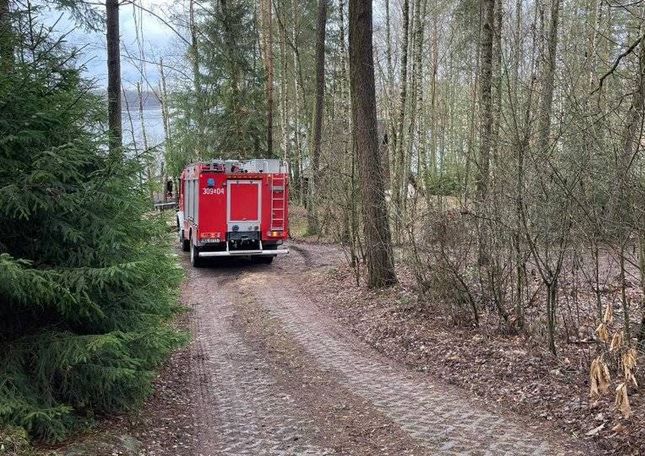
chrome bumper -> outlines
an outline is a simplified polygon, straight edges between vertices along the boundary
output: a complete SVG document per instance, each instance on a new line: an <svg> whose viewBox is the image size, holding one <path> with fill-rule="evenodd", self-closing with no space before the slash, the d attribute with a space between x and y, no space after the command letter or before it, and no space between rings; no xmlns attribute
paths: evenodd
<svg viewBox="0 0 645 456"><path fill-rule="evenodd" d="M238 250L216 251L202 251L198 252L198 257L220 257L243 256L270 256L285 255L289 253L289 250L285 248L286 249L268 250Z"/></svg>

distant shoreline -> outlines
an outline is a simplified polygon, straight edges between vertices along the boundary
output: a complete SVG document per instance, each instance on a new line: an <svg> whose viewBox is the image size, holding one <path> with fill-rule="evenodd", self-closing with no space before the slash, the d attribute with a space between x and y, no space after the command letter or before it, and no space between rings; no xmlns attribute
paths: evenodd
<svg viewBox="0 0 645 456"><path fill-rule="evenodd" d="M138 92L134 90L125 90L121 97L122 108L122 112L127 112L129 107L130 112L135 112L139 110L139 105L140 105ZM156 93L148 90L142 91L143 111L153 110L161 110L161 102ZM96 95L107 98L107 94L106 90L96 91Z"/></svg>

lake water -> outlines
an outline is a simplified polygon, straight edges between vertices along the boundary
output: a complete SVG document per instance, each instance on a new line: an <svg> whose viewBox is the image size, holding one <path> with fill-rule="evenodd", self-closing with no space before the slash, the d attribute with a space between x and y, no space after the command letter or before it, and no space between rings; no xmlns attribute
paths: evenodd
<svg viewBox="0 0 645 456"><path fill-rule="evenodd" d="M138 151L144 150L144 142L143 138L144 126L147 139L148 148L155 148L158 156L162 159L163 155L165 137L163 125L163 119L161 109L144 109L143 114L143 123L141 122L138 110L122 111L123 135L123 140L125 145L130 147L134 145Z"/></svg>

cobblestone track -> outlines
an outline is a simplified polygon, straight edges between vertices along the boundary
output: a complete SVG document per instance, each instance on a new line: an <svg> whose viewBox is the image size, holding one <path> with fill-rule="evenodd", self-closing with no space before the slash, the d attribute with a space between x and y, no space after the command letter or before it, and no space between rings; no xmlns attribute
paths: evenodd
<svg viewBox="0 0 645 456"><path fill-rule="evenodd" d="M286 394L284 383L278 381L275 368L283 362L281 356L293 356L291 348L300 347L310 369L318 369L328 381L364 399L366 407L387 417L397 429L392 432L403 433L426 448L413 454L446 455L539 455L582 454L568 450L576 445L557 432L547 433L525 425L519 420L489 411L464 395L461 390L437 384L427 377L392 362L349 335L347 330L317 308L313 297L308 296L301 280L302 274L313 268L338 262L342 255L334 247L298 244L291 255L271 266L229 265L225 268L189 269L189 286L185 292L185 300L193 308L194 340L192 371L202 386L200 397L200 455L268 455L333 454L326 446L333 447L328 426L322 431L311 418L317 414ZM292 342L286 348L287 352L265 353L265 349L240 328L243 299L251 299L267 321L274 321ZM326 425L343 426L338 415ZM326 407L328 400L321 396L320 406Z"/></svg>
<svg viewBox="0 0 645 456"><path fill-rule="evenodd" d="M261 354L250 348L235 330L232 324L233 310L230 297L226 290L226 275L209 270L192 270L188 273L191 285L187 303L194 309L193 332L195 343L192 367L193 374L201 386L199 401L200 415L199 455L323 455L331 452L310 442L317 432L314 423L300 412L291 397L274 387L274 382L269 373L269 369Z"/></svg>
<svg viewBox="0 0 645 456"><path fill-rule="evenodd" d="M236 286L241 286L280 320L285 328L320 363L320 368L336 372L340 384L365 398L412 436L422 442L429 450L429 454L462 455L541 455L574 454L569 450L565 450L557 443L562 437L548 439L538 431L487 411L461 395L457 390L434 384L427 379L385 361L380 357L361 349L338 334L335 325L317 311L314 304L297 282L298 275L285 275L285 265L278 270L268 268L261 272L245 273Z"/></svg>

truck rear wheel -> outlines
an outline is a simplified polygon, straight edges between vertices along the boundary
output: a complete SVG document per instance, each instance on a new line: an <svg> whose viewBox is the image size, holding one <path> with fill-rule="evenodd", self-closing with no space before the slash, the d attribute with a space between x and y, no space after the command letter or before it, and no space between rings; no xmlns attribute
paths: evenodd
<svg viewBox="0 0 645 456"><path fill-rule="evenodd" d="M192 239L190 242L189 240L190 250L190 261L192 266L195 267L201 267L204 260L199 257L199 248L193 244Z"/></svg>
<svg viewBox="0 0 645 456"><path fill-rule="evenodd" d="M183 252L188 252L190 248L189 245L189 241L187 240L186 239L184 235L184 231L180 222L180 218L178 217L177 216L176 221L178 234L179 238L179 242Z"/></svg>
<svg viewBox="0 0 645 456"><path fill-rule="evenodd" d="M180 244L182 249L182 251L187 252L190 250L190 241L184 238L184 230L180 230L179 239Z"/></svg>

